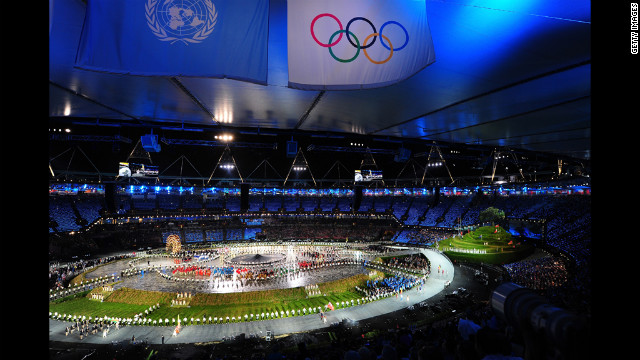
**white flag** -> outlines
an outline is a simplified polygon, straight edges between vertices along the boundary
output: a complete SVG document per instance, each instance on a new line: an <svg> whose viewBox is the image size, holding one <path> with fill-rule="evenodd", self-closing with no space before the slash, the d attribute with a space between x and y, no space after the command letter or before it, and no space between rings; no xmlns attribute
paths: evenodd
<svg viewBox="0 0 640 360"><path fill-rule="evenodd" d="M288 0L287 14L289 87L308 90L343 90L373 88L390 85L410 77L435 61L435 54L427 19L425 0L333 0L321 1L299 0Z"/></svg>

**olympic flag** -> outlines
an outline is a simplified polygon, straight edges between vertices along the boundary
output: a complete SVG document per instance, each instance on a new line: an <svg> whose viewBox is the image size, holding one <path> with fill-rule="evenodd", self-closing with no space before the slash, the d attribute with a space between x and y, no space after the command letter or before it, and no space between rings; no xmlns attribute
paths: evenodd
<svg viewBox="0 0 640 360"><path fill-rule="evenodd" d="M92 0L87 2L86 16L76 58L76 68L114 73L149 76L179 76L228 78L266 84L267 76L267 49L269 0Z"/></svg>
<svg viewBox="0 0 640 360"><path fill-rule="evenodd" d="M288 0L287 5L289 87L308 90L343 90L373 88L390 85L410 77L435 61L435 54L430 31L427 20L425 0L328 0L324 1Z"/></svg>

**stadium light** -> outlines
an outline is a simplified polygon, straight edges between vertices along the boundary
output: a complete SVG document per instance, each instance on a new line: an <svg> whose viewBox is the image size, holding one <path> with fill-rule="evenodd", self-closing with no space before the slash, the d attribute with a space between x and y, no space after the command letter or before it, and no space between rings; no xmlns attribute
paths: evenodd
<svg viewBox="0 0 640 360"><path fill-rule="evenodd" d="M233 136L228 134L224 134L220 135L215 135L215 139L218 140L226 142L227 141L231 141L233 140Z"/></svg>

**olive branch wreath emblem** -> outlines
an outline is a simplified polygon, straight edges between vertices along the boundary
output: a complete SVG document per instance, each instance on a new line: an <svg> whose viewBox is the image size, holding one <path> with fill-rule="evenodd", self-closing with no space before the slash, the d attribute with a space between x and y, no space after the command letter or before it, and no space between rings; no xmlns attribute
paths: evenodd
<svg viewBox="0 0 640 360"><path fill-rule="evenodd" d="M172 45L175 41L180 41L188 45L188 43L199 43L207 38L213 30L217 22L217 17L218 15L211 0L204 0L204 3L207 9L207 22L202 28L191 37L180 38L169 35L159 23L156 16L156 10L159 0L148 0L145 6L145 12L147 23L153 34L157 36L160 41L170 41Z"/></svg>

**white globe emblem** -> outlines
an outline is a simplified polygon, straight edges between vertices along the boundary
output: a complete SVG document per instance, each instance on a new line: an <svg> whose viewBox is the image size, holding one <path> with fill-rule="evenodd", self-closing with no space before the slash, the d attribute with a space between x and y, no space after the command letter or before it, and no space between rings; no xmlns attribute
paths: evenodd
<svg viewBox="0 0 640 360"><path fill-rule="evenodd" d="M217 20L217 13L211 0L148 0L145 6L146 17L148 26L160 41L168 41L172 43L181 42L185 44L192 43L198 43L205 39L212 32Z"/></svg>

